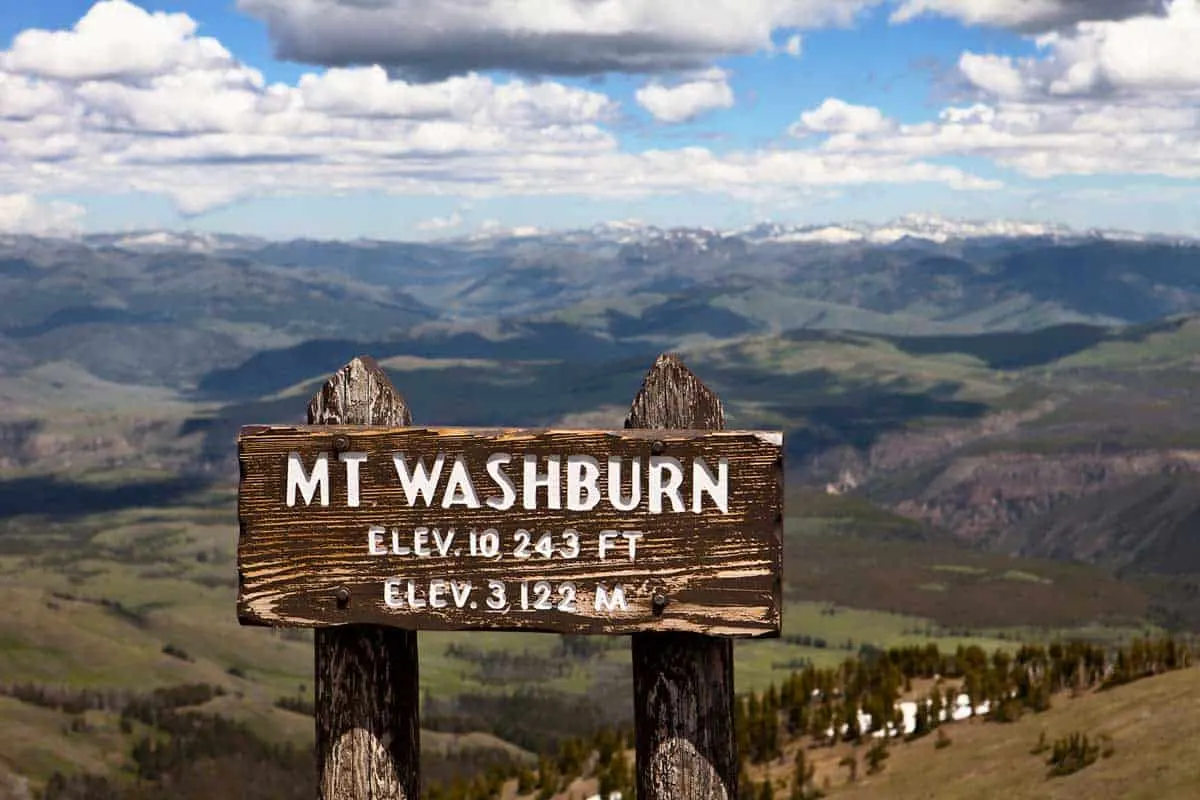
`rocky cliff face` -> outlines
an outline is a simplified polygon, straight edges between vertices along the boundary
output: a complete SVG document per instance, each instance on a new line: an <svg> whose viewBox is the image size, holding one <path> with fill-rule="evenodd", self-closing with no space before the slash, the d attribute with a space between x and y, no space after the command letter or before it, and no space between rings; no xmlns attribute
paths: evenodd
<svg viewBox="0 0 1200 800"><path fill-rule="evenodd" d="M943 530L968 543L1001 553L1093 562L1160 573L1200 572L1200 537L1193 534L1200 521L1200 448L1187 446L1139 447L1114 441L1112 433L1124 423L1106 414L1103 420L1072 419L1055 427L1043 425L1049 414L1062 410L1065 398L1043 401L1025 410L991 415L971 424L933 427L885 435L864 452L845 448L795 460L788 471L796 479L834 491L856 491L902 515ZM1056 440L1069 431L1072 447L1064 447ZM1131 416L1126 421L1145 427Z"/></svg>
<svg viewBox="0 0 1200 800"><path fill-rule="evenodd" d="M195 437L181 436L180 421L169 419L133 418L97 414L45 420L13 420L0 422L0 471L22 472L44 474L77 471L129 469L180 472L195 471Z"/></svg>
<svg viewBox="0 0 1200 800"><path fill-rule="evenodd" d="M1044 515L1061 512L1062 507L1129 487L1145 479L1191 473L1200 475L1200 450L1165 450L1100 454L1046 454L1002 452L953 459L916 494L891 506L898 513L936 525L972 542L1004 543L1019 550L1047 550L1018 533Z"/></svg>

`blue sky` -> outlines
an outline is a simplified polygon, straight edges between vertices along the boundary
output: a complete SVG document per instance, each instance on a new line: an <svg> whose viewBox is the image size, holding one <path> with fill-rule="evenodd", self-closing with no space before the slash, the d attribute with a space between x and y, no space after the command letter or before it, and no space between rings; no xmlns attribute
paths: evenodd
<svg viewBox="0 0 1200 800"><path fill-rule="evenodd" d="M699 16L694 0L442 0L380 0L373 6L348 0L180 0L172 2L44 0L0 5L0 230L185 228L285 236L423 238L510 227L578 227L609 219L735 227L768 218L784 222L882 221L913 212L983 220L998 217L1200 235L1200 65L1200 0L1048 0L1039 4L978 0L708 0Z"/></svg>

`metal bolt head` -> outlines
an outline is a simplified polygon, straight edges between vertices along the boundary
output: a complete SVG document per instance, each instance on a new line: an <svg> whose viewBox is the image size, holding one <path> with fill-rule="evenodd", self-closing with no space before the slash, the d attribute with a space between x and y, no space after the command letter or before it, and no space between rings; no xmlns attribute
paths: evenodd
<svg viewBox="0 0 1200 800"><path fill-rule="evenodd" d="M344 452L349 450L350 444L348 437L340 434L333 437L332 444L332 449L336 452Z"/></svg>
<svg viewBox="0 0 1200 800"><path fill-rule="evenodd" d="M656 611L660 611L665 608L668 603L668 599L666 595L662 593L655 593L652 598L652 603Z"/></svg>
<svg viewBox="0 0 1200 800"><path fill-rule="evenodd" d="M651 455L661 455L665 450L665 444L661 441L654 441L651 446Z"/></svg>
<svg viewBox="0 0 1200 800"><path fill-rule="evenodd" d="M348 589L344 587L339 587L335 592L335 597L338 607L343 609L348 606L350 599L350 593Z"/></svg>

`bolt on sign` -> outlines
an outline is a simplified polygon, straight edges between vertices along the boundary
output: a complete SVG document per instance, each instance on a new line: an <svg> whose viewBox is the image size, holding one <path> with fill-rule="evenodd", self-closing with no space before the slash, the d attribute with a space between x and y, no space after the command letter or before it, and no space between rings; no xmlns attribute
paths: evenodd
<svg viewBox="0 0 1200 800"><path fill-rule="evenodd" d="M351 623L381 624L421 630L513 630L606 634L646 631L689 631L718 636L778 636L781 628L782 498L782 433L757 431L447 429L323 426L246 426L239 434L239 618L243 624L320 627Z"/></svg>

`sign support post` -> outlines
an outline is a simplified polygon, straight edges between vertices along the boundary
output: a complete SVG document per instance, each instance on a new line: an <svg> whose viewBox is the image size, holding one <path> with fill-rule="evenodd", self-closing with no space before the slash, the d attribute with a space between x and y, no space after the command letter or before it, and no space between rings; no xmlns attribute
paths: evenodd
<svg viewBox="0 0 1200 800"><path fill-rule="evenodd" d="M735 800L738 796L738 763L733 725L734 709L733 640L683 632L663 633L635 633L632 637L632 652L638 800ZM633 402L625 424L626 428L723 430L725 422L721 400L673 355L662 355L655 362Z"/></svg>
<svg viewBox="0 0 1200 800"><path fill-rule="evenodd" d="M733 637L778 637L782 627L783 435L773 431L727 430L721 402L676 356L662 355L648 372L621 431L413 427L407 404L372 358L356 357L325 383L308 405L308 425L248 425L239 433L238 619L245 625L315 628L316 752L320 800L418 800L420 795L417 630L521 630L568 634L631 635L639 800L736 800L739 786L734 720Z"/></svg>
<svg viewBox="0 0 1200 800"><path fill-rule="evenodd" d="M320 800L418 800L420 794L418 652L416 631L377 625L348 625L315 629L315 701L318 790ZM358 357L341 369L315 394L308 407L308 422L314 424L412 425L408 405L376 362L369 357ZM348 604L351 598L337 598L338 605Z"/></svg>

